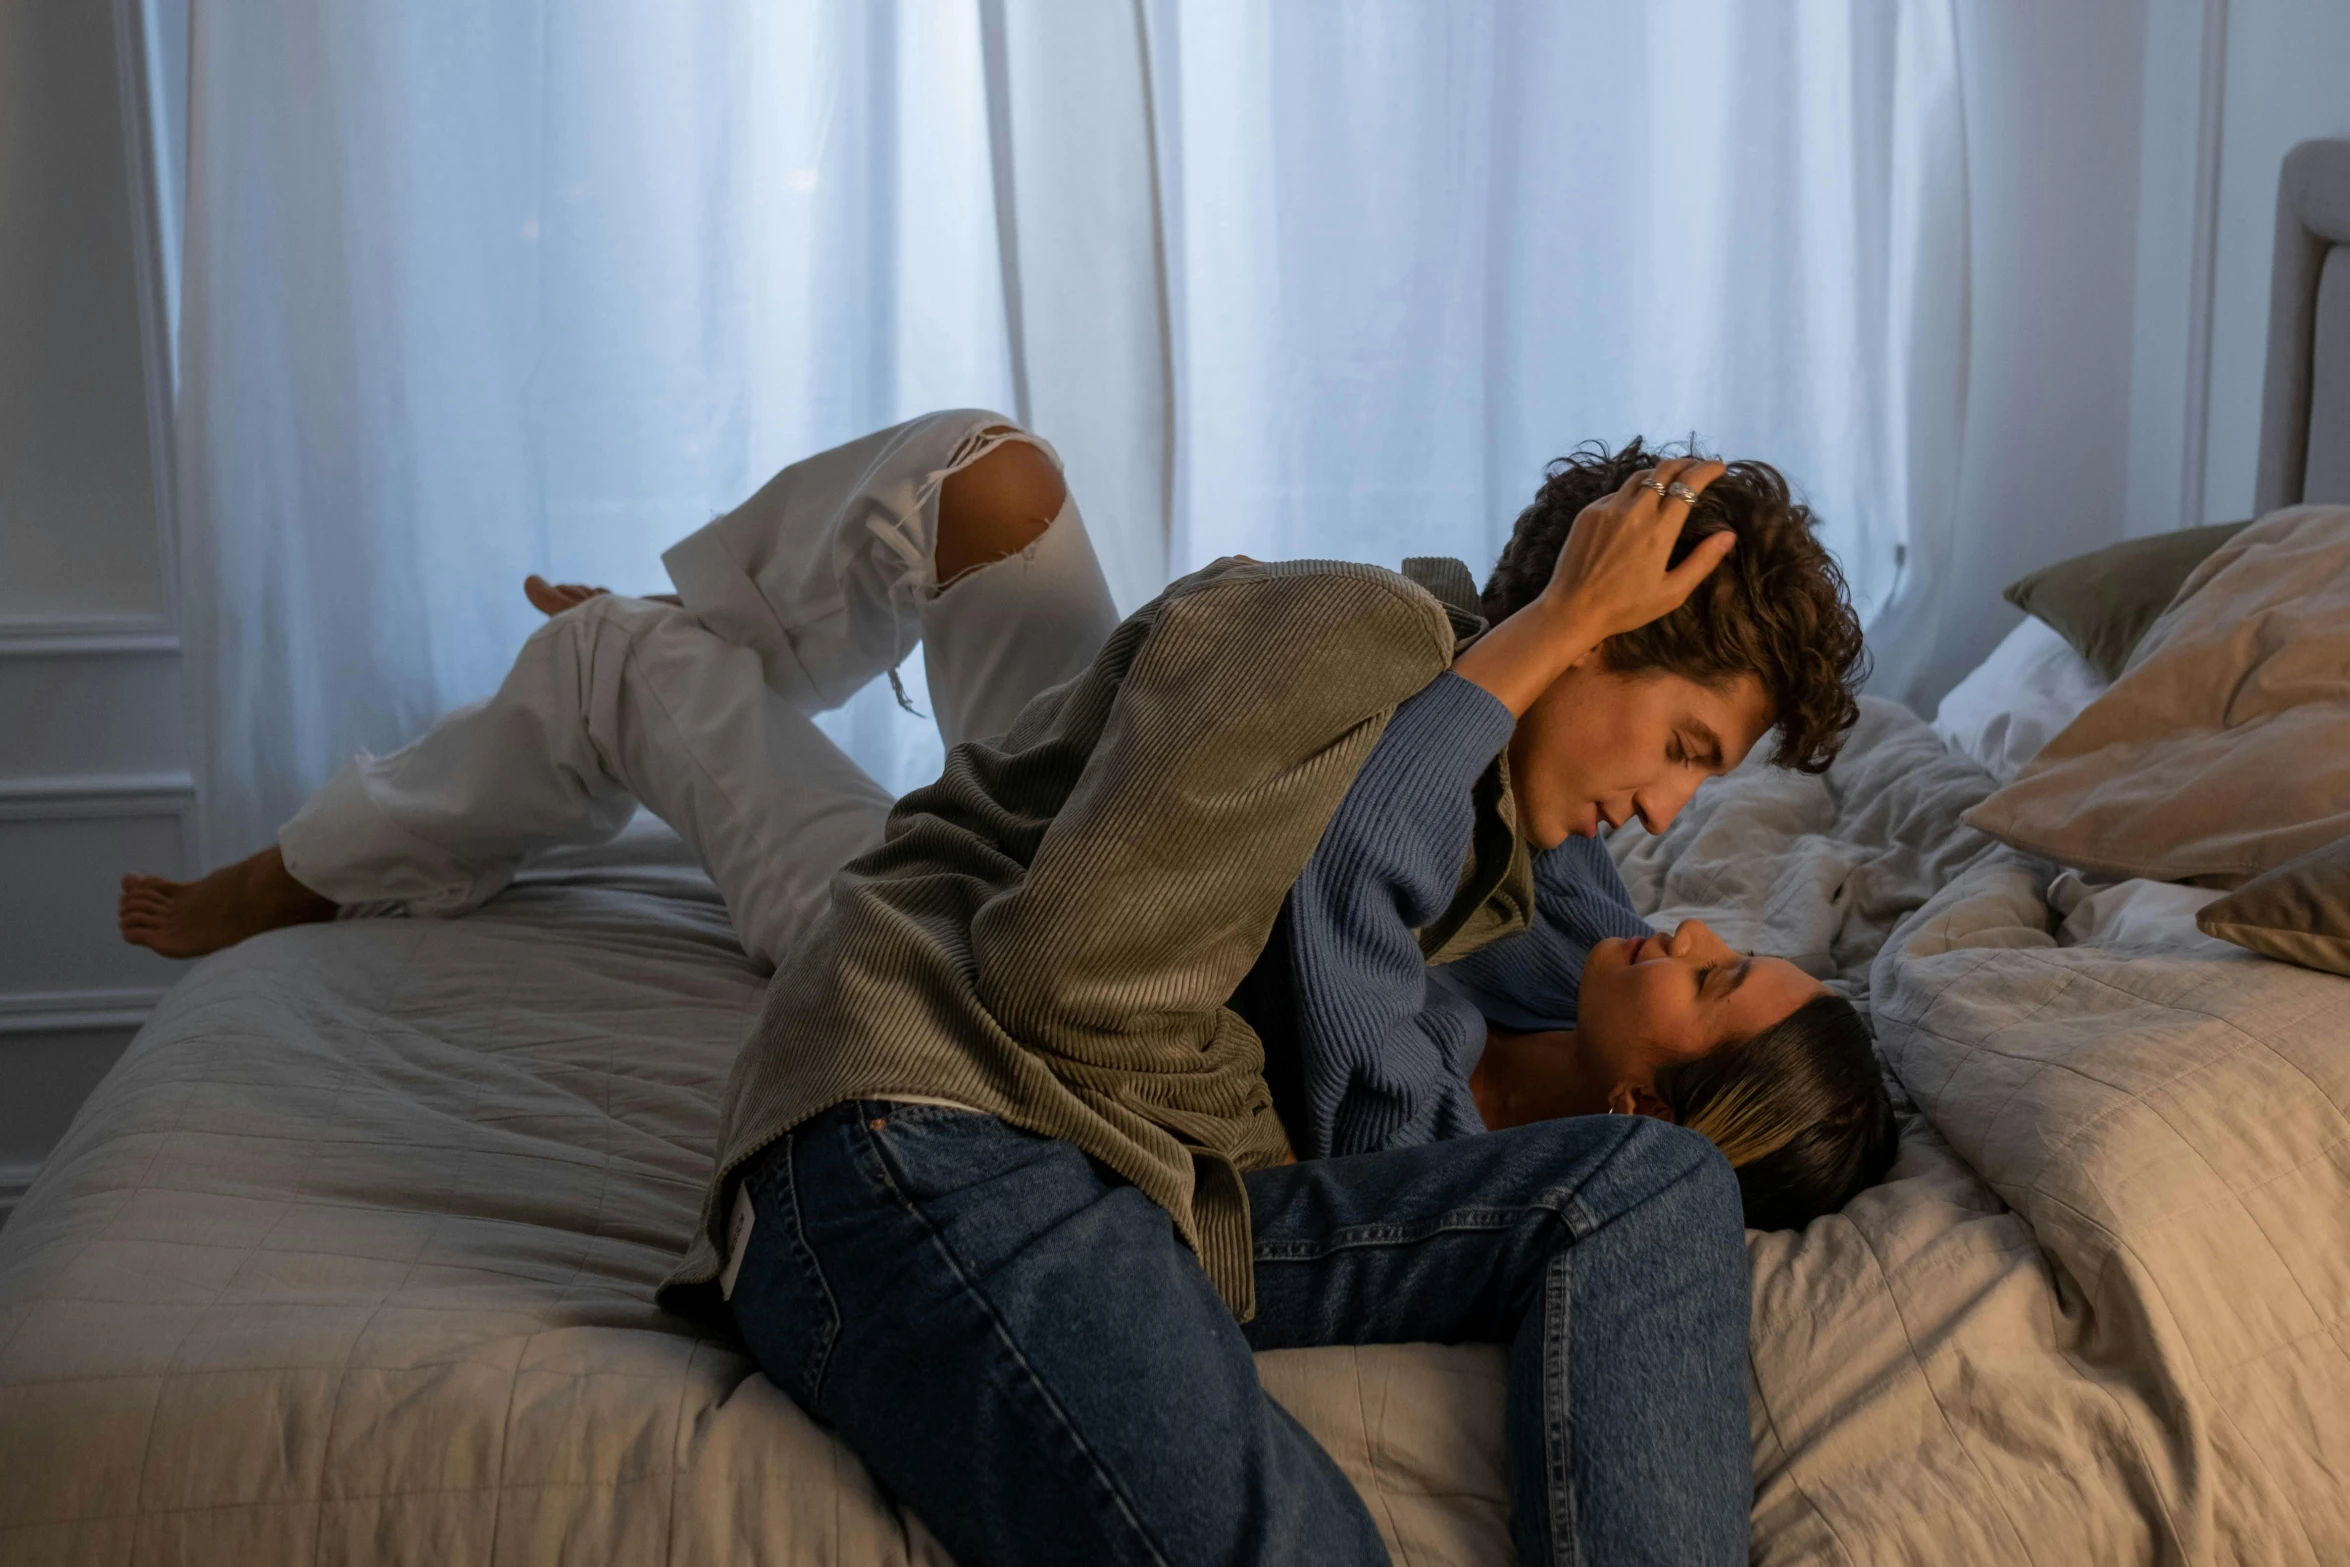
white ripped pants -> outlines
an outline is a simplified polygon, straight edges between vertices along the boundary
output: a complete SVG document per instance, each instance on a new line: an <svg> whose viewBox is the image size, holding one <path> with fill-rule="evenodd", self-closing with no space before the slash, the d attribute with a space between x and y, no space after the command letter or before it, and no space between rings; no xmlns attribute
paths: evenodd
<svg viewBox="0 0 2350 1567"><path fill-rule="evenodd" d="M457 915L491 897L536 853L615 837L640 804L674 828L716 883L746 951L774 965L822 908L833 873L878 842L894 798L824 736L808 715L837 706L923 643L933 712L947 746L1003 732L1030 697L1085 670L1118 618L1073 495L1030 547L939 585L933 564L941 483L1006 440L1031 442L1060 464L1049 443L989 411L960 410L924 416L787 466L746 502L675 545L662 558L684 607L607 594L554 617L528 639L496 695L448 714L415 742L386 756L358 755L279 831L287 870L335 903L394 903L419 916Z"/></svg>

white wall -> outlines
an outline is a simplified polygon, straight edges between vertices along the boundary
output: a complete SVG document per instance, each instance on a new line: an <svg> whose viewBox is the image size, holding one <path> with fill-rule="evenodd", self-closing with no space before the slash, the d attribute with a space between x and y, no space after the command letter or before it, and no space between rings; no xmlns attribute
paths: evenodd
<svg viewBox="0 0 2350 1567"><path fill-rule="evenodd" d="M2290 147L2307 138L2350 137L2350 0L2235 0L2226 7L2224 112L2221 120L2206 455L2198 521L2223 521L2252 514L2268 324L2269 289L2279 167Z"/></svg>
<svg viewBox="0 0 2350 1567"><path fill-rule="evenodd" d="M2277 183L2285 153L2305 138L2350 136L2350 4L2340 0L2149 0L2137 315L2132 383L2129 530L2135 534L2251 516L2260 422Z"/></svg>
<svg viewBox="0 0 2350 1567"><path fill-rule="evenodd" d="M136 298L110 8L103 4L29 3L0 10L0 367L0 615L162 612L163 596L146 445L139 315L124 306Z"/></svg>
<svg viewBox="0 0 2350 1567"><path fill-rule="evenodd" d="M2134 537L2167 531L2201 519L2182 499L2190 487L2200 492L2201 444L2186 441L2191 408L2201 408L2201 364L2207 362L2210 223L2198 219L2216 183L2216 160L2207 173L2198 163L2220 111L2221 76L2204 70L2207 35L2214 51L2224 38L2224 10L2201 0L2148 0L2144 54L2130 398L2130 447L2125 485L2124 532Z"/></svg>
<svg viewBox="0 0 2350 1567"><path fill-rule="evenodd" d="M134 197L146 177L123 113L115 8L99 0L26 0L0 7L0 813L0 1211L4 1211L179 966L122 945L113 932L114 879L125 868L184 869L191 802L159 498L161 389L146 373L163 331L141 240L146 211Z"/></svg>

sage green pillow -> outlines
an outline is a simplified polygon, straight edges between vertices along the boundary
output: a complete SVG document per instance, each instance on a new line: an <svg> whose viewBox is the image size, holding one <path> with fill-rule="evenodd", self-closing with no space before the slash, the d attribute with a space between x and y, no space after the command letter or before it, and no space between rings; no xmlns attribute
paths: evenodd
<svg viewBox="0 0 2350 1567"><path fill-rule="evenodd" d="M2197 923L2205 933L2274 959L2333 973L2350 975L2350 838L2345 838L2263 873L2198 913Z"/></svg>
<svg viewBox="0 0 2350 1567"><path fill-rule="evenodd" d="M2006 587L2006 600L2052 627L2107 681L2117 680L2132 651L2196 567L2249 522L2205 526L2131 540L2045 567Z"/></svg>

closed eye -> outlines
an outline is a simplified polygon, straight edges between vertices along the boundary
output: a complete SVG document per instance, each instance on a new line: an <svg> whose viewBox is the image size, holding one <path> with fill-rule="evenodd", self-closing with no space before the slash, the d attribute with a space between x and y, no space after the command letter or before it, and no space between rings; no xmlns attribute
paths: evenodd
<svg viewBox="0 0 2350 1567"><path fill-rule="evenodd" d="M1711 736L1710 731L1701 731L1702 741L1676 733L1667 745L1667 761L1676 766L1695 765L1715 774L1723 771L1723 758L1718 740Z"/></svg>
<svg viewBox="0 0 2350 1567"><path fill-rule="evenodd" d="M1669 760L1678 765L1695 765L1717 774L1723 771L1725 758L1721 741L1712 728L1702 720L1690 715L1683 718L1668 747Z"/></svg>
<svg viewBox="0 0 2350 1567"><path fill-rule="evenodd" d="M1754 961L1749 955L1728 966L1730 976L1728 984L1720 986L1713 999L1725 1000L1740 988L1753 971ZM1713 975L1722 970L1725 965L1717 963L1702 966L1698 971L1697 989L1701 997L1705 994L1706 985Z"/></svg>

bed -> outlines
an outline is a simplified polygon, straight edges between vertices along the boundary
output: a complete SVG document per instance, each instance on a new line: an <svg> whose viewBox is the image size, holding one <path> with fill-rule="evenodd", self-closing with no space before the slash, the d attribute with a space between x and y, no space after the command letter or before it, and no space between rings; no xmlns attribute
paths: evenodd
<svg viewBox="0 0 2350 1567"><path fill-rule="evenodd" d="M644 820L612 850L548 862L477 914L455 922L359 918L275 933L206 960L185 977L89 1102L0 1238L0 1561L33 1562L945 1562L921 1527L878 1496L858 1464L760 1375L741 1350L654 1309L651 1296L697 1213L725 1068L765 994L712 889L664 828ZM1500 1366L1486 1350L1421 1348L1267 1355L1264 1375L1381 1504L1402 1560L1507 1560L1499 1450Z"/></svg>
<svg viewBox="0 0 2350 1567"><path fill-rule="evenodd" d="M651 1295L697 1211L724 1070L764 993L712 890L665 831L647 822L598 854L553 858L463 921L352 919L274 933L194 966L85 1106L0 1236L0 1561L19 1562L936 1563L938 1547L726 1340L654 1309ZM1941 728L1873 698L1843 758L1818 779L1751 766L1708 788L1666 835L1614 843L1628 886L1657 921L1701 911L1732 941L1791 956L1869 1011L1901 1099L1903 1150L1887 1181L1801 1233L1750 1235L1756 1562L2344 1562L2350 1551L2350 980L2268 961L2203 937L2171 893L2125 885L2052 910L2061 870L1964 825L2035 722L2022 699L2060 700L2046 647L2013 650L1998 746L1961 701ZM1264 1355L1261 1375L1354 1478L1400 1564L1507 1563L1497 1349L1419 1345ZM2301 420L2304 481L2350 439L2325 395L2272 405ZM2322 280L2350 272L2320 257L2296 331L2321 337ZM2350 190L2340 144L2308 184ZM2316 385L2350 365L2324 351L2301 373Z"/></svg>

